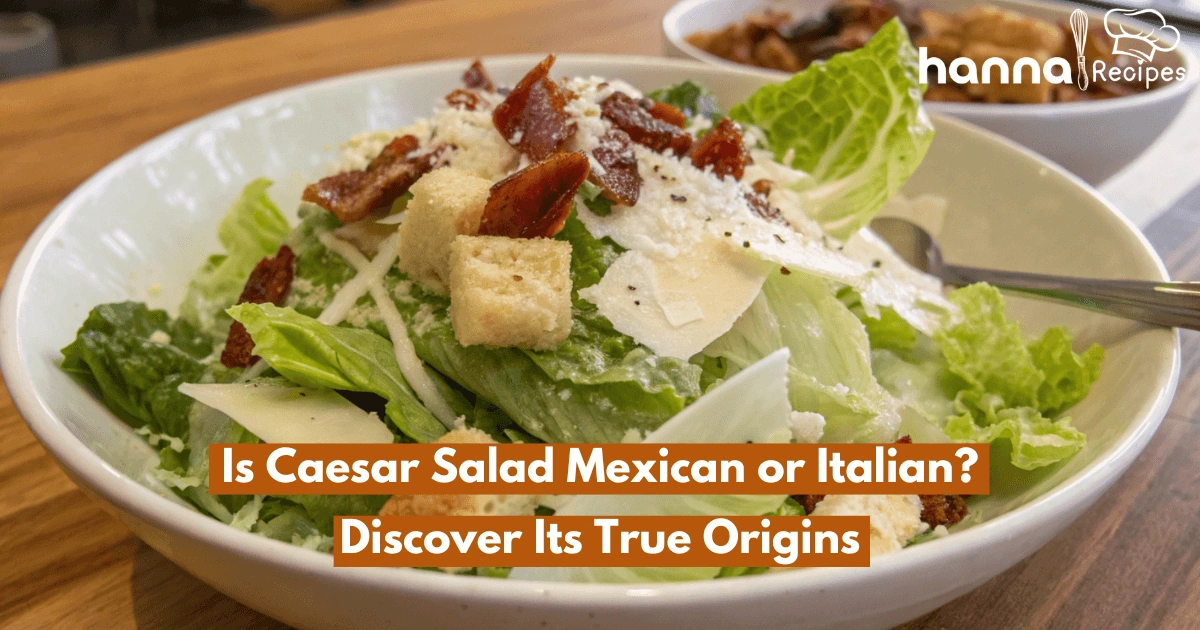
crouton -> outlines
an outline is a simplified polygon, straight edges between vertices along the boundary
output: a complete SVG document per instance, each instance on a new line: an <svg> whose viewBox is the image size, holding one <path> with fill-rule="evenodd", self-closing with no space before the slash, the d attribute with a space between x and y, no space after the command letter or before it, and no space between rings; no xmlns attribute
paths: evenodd
<svg viewBox="0 0 1200 630"><path fill-rule="evenodd" d="M490 236L457 236L451 249L450 271L451 317L456 339L465 346L477 345L547 349L565 340L571 329L570 265L571 247L570 243L548 239L518 239Z"/></svg>
<svg viewBox="0 0 1200 630"><path fill-rule="evenodd" d="M490 191L490 181L451 167L443 167L426 174L411 187L412 197L407 206L405 219L399 228L401 243L397 266L426 288L444 295L448 289L450 246L457 235L474 235L478 230L480 219Z"/></svg>
<svg viewBox="0 0 1200 630"><path fill-rule="evenodd" d="M1038 83L1032 83L1032 77L1041 75L1041 69L1050 56L1044 51L1034 51L1003 47L985 43L970 43L963 50L963 56L972 59L979 71L979 83L971 83L963 86L969 95L991 103L1046 103L1051 101L1054 85L1043 76ZM1001 70L994 66L985 68L985 62L991 58L999 58L1008 68L1010 82L1006 84L1001 83ZM1026 57L1034 60L1037 65L1037 70L1026 64L1021 65L1021 82L1016 82L1016 65L1019 59ZM984 83L986 76L989 82Z"/></svg>
<svg viewBox="0 0 1200 630"><path fill-rule="evenodd" d="M459 495L438 494L434 495L393 495L379 511L379 516L463 516L486 515L532 515L536 506L536 498L528 495ZM496 443L486 433L474 428L452 430L437 440L437 444L492 444Z"/></svg>
<svg viewBox="0 0 1200 630"><path fill-rule="evenodd" d="M1037 50L1048 56L1062 55L1065 51L1066 38L1062 30L1053 24L1025 16L1017 13L988 6L978 6L961 15L963 37L965 42L988 43L1007 48L1019 49L1023 56L1033 56Z"/></svg>

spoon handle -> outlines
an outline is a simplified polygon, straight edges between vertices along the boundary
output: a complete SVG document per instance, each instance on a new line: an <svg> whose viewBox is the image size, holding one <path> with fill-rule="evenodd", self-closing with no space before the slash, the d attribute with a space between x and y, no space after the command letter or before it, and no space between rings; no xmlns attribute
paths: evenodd
<svg viewBox="0 0 1200 630"><path fill-rule="evenodd" d="M1019 292L1076 306L1153 324L1200 330L1200 282L1167 282L1091 279L985 269L953 265L943 265L938 275L948 283L960 286L977 282L986 282L1001 289Z"/></svg>

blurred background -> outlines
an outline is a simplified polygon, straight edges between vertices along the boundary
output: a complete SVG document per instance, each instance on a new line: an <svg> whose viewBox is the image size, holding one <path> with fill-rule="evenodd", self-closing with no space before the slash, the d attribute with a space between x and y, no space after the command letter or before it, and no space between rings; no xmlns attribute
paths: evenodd
<svg viewBox="0 0 1200 630"><path fill-rule="evenodd" d="M186 43L202 39L272 26L338 12L391 3L399 0L0 0L0 80L31 75L84 63Z"/></svg>

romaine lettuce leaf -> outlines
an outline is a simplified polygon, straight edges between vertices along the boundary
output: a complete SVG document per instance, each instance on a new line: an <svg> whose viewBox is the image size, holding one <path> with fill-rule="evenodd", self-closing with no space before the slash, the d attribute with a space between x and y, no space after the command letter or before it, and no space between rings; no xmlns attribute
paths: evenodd
<svg viewBox="0 0 1200 630"><path fill-rule="evenodd" d="M1062 328L1050 328L1042 338L1027 346L1019 325L1006 319L1004 299L998 290L983 282L953 291L949 299L962 310L961 320L938 331L934 337L946 361L949 370L964 382L962 389L969 393L959 399L979 414L985 410L978 402L986 395L998 396L1006 407L1031 407L1044 414L1053 415L1063 412L1083 398L1099 375L1104 355L1102 348L1095 344L1082 355L1072 352L1070 335Z"/></svg>
<svg viewBox="0 0 1200 630"><path fill-rule="evenodd" d="M190 281L180 309L180 317L199 329L215 337L225 337L230 321L224 310L236 302L251 271L262 258L275 254L290 231L287 221L267 195L266 190L273 183L269 180L261 178L248 183L237 201L230 208L218 227L218 239L226 253L212 256Z"/></svg>
<svg viewBox="0 0 1200 630"><path fill-rule="evenodd" d="M639 382L609 380L621 370L611 371L601 366L589 373L601 382L590 384L552 378L525 350L511 348L463 347L455 338L449 314L449 300L425 291L393 268L387 279L398 308L410 326L410 335L418 356L436 370L500 409L523 429L538 439L549 442L620 442L629 430L646 434L683 409L685 398L669 387L655 392L644 390ZM388 333L381 324L371 323L372 329L379 334ZM580 374L590 374L582 367Z"/></svg>
<svg viewBox="0 0 1200 630"><path fill-rule="evenodd" d="M1001 408L987 407L983 424L978 423L973 412L960 406L962 414L949 419L944 428L946 435L957 441L987 443L999 440L1007 440L1012 444L1011 463L1019 469L1030 470L1059 462L1075 455L1085 445L1086 437L1072 426L1070 418L1050 419L1040 414L1036 409L1029 407Z"/></svg>
<svg viewBox="0 0 1200 630"><path fill-rule="evenodd" d="M776 271L769 276L759 297L728 332L705 349L705 355L725 358L732 373L784 346L792 350L789 371L789 394L793 410L821 413L826 420L824 441L837 442L865 441L885 442L894 440L900 419L897 401L876 381L872 372L870 349L866 331L859 321L834 294L831 285L824 280L795 270L786 275Z"/></svg>
<svg viewBox="0 0 1200 630"><path fill-rule="evenodd" d="M843 240L865 225L884 203L897 192L920 163L932 139L933 127L921 107L922 86L919 82L918 55L898 18L886 23L867 44L860 49L835 55L825 63L815 63L783 83L764 86L729 113L734 120L761 128L778 160L791 154L791 167L810 173L817 184L801 191L806 212L832 236Z"/></svg>
<svg viewBox="0 0 1200 630"><path fill-rule="evenodd" d="M922 335L913 350L874 350L873 363L881 384L948 437L960 441L990 442L1004 439L1012 443L1011 463L1018 468L1033 469L1069 458L1083 447L1087 438L1073 427L1069 418L1055 418L1082 399L1098 377L1105 352L1096 344L1080 355L1071 350L1071 337L1061 328L1051 328L1039 339L1027 345L1019 325L1006 319L1004 299L996 288L981 283L952 291L949 299L960 308L962 318L936 332L931 342ZM921 427L913 427L913 433L920 435ZM924 441L934 441L923 434Z"/></svg>
<svg viewBox="0 0 1200 630"><path fill-rule="evenodd" d="M421 404L401 373L390 341L368 330L325 325L290 308L282 308L269 304L242 304L229 309L230 315L245 326L255 343L254 353L261 357L275 370L290 380L301 386L376 393L387 400L387 416L400 432L419 442L432 442L445 433L445 427Z"/></svg>
<svg viewBox="0 0 1200 630"><path fill-rule="evenodd" d="M126 302L98 306L91 311L71 344L63 349L62 368L99 390L104 403L113 413L134 427L148 427L152 432L184 439L188 432L188 415L192 405L191 399L176 390L181 383L200 382L211 370L203 360L213 353L213 340L181 319L172 320L163 310L150 310L142 303Z"/></svg>
<svg viewBox="0 0 1200 630"><path fill-rule="evenodd" d="M649 92L646 96L656 101L671 105L682 111L686 117L690 119L699 116L704 116L714 121L720 120L724 115L714 94L701 85L689 80Z"/></svg>
<svg viewBox="0 0 1200 630"><path fill-rule="evenodd" d="M1104 349L1095 343L1080 355L1072 352L1072 338L1065 328L1055 327L1046 331L1042 337L1028 346L1034 364L1044 375L1044 379L1038 390L1038 408L1042 413L1052 417L1072 407L1085 397L1093 383L1099 378L1101 365L1104 359Z"/></svg>
<svg viewBox="0 0 1200 630"><path fill-rule="evenodd" d="M791 411L787 395L789 351L785 348L772 353L711 390L693 404L646 437L645 443L736 443L751 442L770 443L787 442L790 438L789 419ZM555 515L596 516L660 515L672 516L693 515L756 515L778 510L786 498L782 495L579 495L557 510ZM718 576L719 568L516 568L509 577L514 579L587 582L649 582L709 579Z"/></svg>

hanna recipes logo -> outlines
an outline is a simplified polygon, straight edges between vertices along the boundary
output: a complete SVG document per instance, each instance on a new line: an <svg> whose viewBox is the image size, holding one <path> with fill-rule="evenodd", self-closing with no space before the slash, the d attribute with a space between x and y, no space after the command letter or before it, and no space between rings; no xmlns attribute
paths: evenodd
<svg viewBox="0 0 1200 630"><path fill-rule="evenodd" d="M1172 51L1180 45L1180 31L1167 23L1163 15L1152 9L1117 9L1106 11L1102 30L1089 31L1089 17L1082 9L1076 9L1071 15L1069 25L1076 55L1074 74L1071 62L1061 56L1051 56L1040 50L1024 50L1018 46L1001 47L991 46L991 50L1003 52L987 57L968 54L948 60L930 55L926 46L919 47L920 82L928 85L932 70L938 84L954 83L965 86L992 85L1057 85L1074 83L1082 90L1087 91L1089 83L1119 83L1139 85L1147 90L1162 81L1181 81L1187 76L1185 68L1153 63L1156 53ZM1021 40L1020 24L1007 24L995 31L1014 34ZM1089 46L1089 32L1093 39Z"/></svg>

